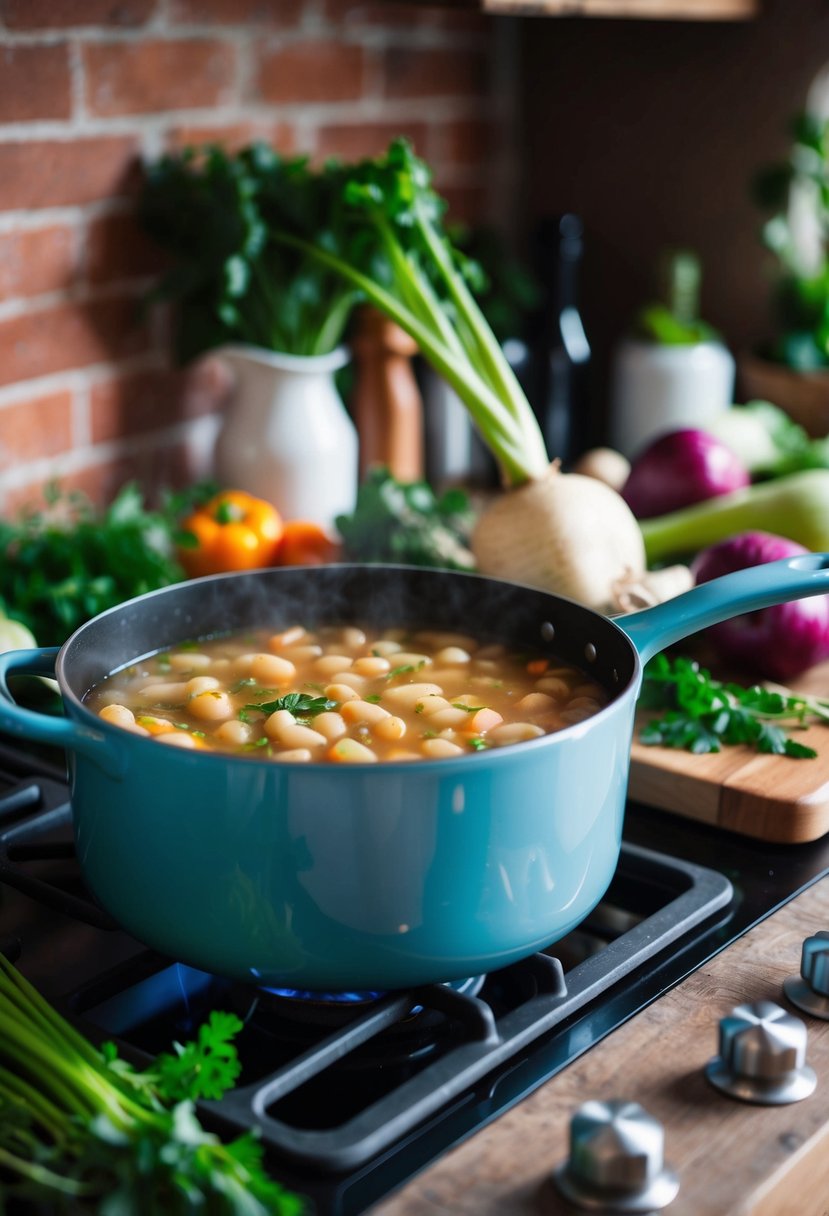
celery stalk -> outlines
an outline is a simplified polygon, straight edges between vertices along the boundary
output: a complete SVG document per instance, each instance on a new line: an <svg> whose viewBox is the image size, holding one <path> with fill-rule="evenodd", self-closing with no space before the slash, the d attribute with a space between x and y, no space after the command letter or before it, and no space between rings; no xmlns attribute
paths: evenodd
<svg viewBox="0 0 829 1216"><path fill-rule="evenodd" d="M648 562L655 562L696 551L743 531L758 530L770 532L798 542L813 551L829 551L829 470L815 469L795 473L701 502L666 515L640 521Z"/></svg>

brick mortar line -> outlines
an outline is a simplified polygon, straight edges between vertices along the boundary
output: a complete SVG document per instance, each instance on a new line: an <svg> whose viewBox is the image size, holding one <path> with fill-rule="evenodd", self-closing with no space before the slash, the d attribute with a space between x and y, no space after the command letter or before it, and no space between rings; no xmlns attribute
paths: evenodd
<svg viewBox="0 0 829 1216"><path fill-rule="evenodd" d="M32 461L15 464L12 468L0 472L0 499L5 492L19 490L32 483L49 480L59 481L62 477L115 463L124 458L157 450L166 451L177 442L185 442L204 427L204 418L195 418L180 422L171 427L162 428L116 440L94 443L49 457L42 457Z"/></svg>
<svg viewBox="0 0 829 1216"><path fill-rule="evenodd" d="M480 114L482 102L489 108L493 100L484 92L458 96L452 94L390 98L380 94L338 101L314 102L236 102L220 107L191 107L186 109L143 112L109 118L95 117L67 120L37 120L27 123L0 123L0 142L24 144L32 140L73 143L81 139L140 137L162 127L168 134L178 126L203 122L211 126L251 121L294 122L301 118L305 124L338 125L370 118L372 111L379 111L375 116L391 121L422 120L422 107L427 100L431 111L427 121L434 121L434 108L440 108L440 119Z"/></svg>
<svg viewBox="0 0 829 1216"><path fill-rule="evenodd" d="M98 201L84 205L46 207L36 210L19 208L0 211L0 236L18 232L31 232L56 226L74 227L79 228L90 222L115 216L132 215L135 209L135 203L125 197Z"/></svg>
<svg viewBox="0 0 829 1216"><path fill-rule="evenodd" d="M42 293L31 297L15 297L0 302L0 323L28 316L35 317L40 314L65 305L88 305L115 299L131 298L137 300L157 281L155 276L137 276L132 278L124 278L99 284L87 282L74 283L64 289Z"/></svg>
<svg viewBox="0 0 829 1216"><path fill-rule="evenodd" d="M315 40L337 36L347 41L415 46L419 49L474 48L488 45L494 31L466 31L424 26L413 28L396 25L377 25L373 23L354 23L349 25L321 17L316 21L283 28L265 23L250 22L246 24L196 23L187 25L149 24L131 29L90 26L34 31L11 31L0 25L0 41L5 46L57 46L75 43L79 46L136 45L145 42L227 41L252 34L266 42L283 41L287 45L308 40L310 35Z"/></svg>
<svg viewBox="0 0 829 1216"><path fill-rule="evenodd" d="M0 421L4 409L28 402L35 398L48 396L63 392L77 393L89 388L143 372L170 370L166 351L152 350L113 363L105 361L80 368L71 368L23 381L18 381L0 387Z"/></svg>

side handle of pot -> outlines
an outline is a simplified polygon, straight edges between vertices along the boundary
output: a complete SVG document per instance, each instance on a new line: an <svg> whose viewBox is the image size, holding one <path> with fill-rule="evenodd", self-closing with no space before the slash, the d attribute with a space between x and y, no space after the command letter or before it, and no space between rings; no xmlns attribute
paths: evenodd
<svg viewBox="0 0 829 1216"><path fill-rule="evenodd" d="M631 639L643 663L673 643L709 626L742 614L800 598L829 593L829 553L810 553L763 564L728 574L700 585L662 604L619 618L616 622Z"/></svg>
<svg viewBox="0 0 829 1216"><path fill-rule="evenodd" d="M56 717L21 707L15 701L8 687L9 675L53 676L58 648L37 648L0 653L0 730L23 738L57 746L86 755L108 774L115 776L123 772L124 764L117 750L104 736L66 717Z"/></svg>

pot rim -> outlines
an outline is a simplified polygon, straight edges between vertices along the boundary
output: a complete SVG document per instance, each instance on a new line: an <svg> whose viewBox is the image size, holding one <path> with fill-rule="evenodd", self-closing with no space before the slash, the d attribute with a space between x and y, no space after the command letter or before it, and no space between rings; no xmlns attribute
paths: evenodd
<svg viewBox="0 0 829 1216"><path fill-rule="evenodd" d="M539 737L457 756L430 760L366 762L348 764L349 769L386 773L410 770L447 773L460 766L508 762L518 749L523 754L583 736L593 723L608 716L626 697L639 695L643 665L636 645L612 617L606 617L570 599L523 584L470 572L435 569L434 573L443 577L450 575L459 579L499 584L517 590L540 594L609 625L630 653L633 661L630 678L623 686L613 690L597 679L610 697L608 703L588 718ZM78 627L59 649L55 662L55 673L62 698L71 702L74 716L115 740L130 738L130 745L157 747L158 738L133 735L93 713L82 699L90 689L79 694L69 681L65 668L75 647L82 644L84 634L93 629L104 619L156 598L182 593L183 589L277 571L279 567L263 567L257 570L215 574L187 580L150 591L105 610ZM176 748L175 752L187 763L224 763L257 764L269 768L279 761L271 759L259 760L253 755L211 750L182 751ZM329 571L373 570L427 573L427 568L387 563L333 563L322 567L308 567L309 572L319 569ZM302 771L327 771L333 766L327 761L311 760L299 766ZM154 650L127 658L113 672L175 644L169 643ZM580 670L589 675L587 667Z"/></svg>

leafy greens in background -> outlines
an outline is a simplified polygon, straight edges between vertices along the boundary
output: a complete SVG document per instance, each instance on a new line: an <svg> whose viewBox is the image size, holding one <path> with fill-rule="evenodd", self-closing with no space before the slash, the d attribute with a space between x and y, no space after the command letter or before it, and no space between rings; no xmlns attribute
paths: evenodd
<svg viewBox="0 0 829 1216"><path fill-rule="evenodd" d="M297 355L328 353L341 342L348 317L357 297L353 288L310 257L273 240L275 225L287 223L326 247L339 246L345 171L333 165L315 175L302 157L286 159L265 144L254 144L233 155L217 147L168 155L149 167L139 203L139 218L146 231L169 255L171 264L154 293L154 298L176 300L176 353L182 363L221 344L239 342Z"/></svg>
<svg viewBox="0 0 829 1216"><path fill-rule="evenodd" d="M755 202L771 216L763 227L763 242L777 259L778 271L774 302L780 332L764 353L774 360L801 371L829 367L829 119L804 112L794 120L790 153L787 160L764 169L756 176L753 186Z"/></svg>
<svg viewBox="0 0 829 1216"><path fill-rule="evenodd" d="M9 617L29 627L40 645L61 645L77 627L100 612L130 598L182 580L185 574L174 557L175 521L182 503L171 499L164 510L149 511L137 486L127 483L107 508L99 511L79 492L61 495L55 488L47 491L44 510L26 512L14 519L0 519L0 606Z"/></svg>
<svg viewBox="0 0 829 1216"><path fill-rule="evenodd" d="M426 482L401 483L394 479L386 468L374 467L359 488L354 512L337 517L336 524L342 538L345 556L351 560L365 562L385 562L466 570L474 569L474 559L466 543L473 516L466 495L458 490L450 490L438 498Z"/></svg>

